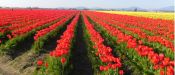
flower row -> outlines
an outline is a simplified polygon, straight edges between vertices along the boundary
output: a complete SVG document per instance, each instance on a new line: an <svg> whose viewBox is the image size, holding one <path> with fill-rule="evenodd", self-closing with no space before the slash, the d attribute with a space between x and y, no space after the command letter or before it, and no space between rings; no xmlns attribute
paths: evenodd
<svg viewBox="0 0 175 75"><path fill-rule="evenodd" d="M63 34L59 40L57 40L57 47L55 48L56 49L50 52L50 56L57 57L62 57L60 56L68 54L70 49L72 40L74 36L74 31L79 18L79 14L77 14L73 20L70 24L70 26L69 24L66 30ZM62 63L66 62L65 61L65 58L64 57L61 59Z"/></svg>
<svg viewBox="0 0 175 75"><path fill-rule="evenodd" d="M122 65L121 61L120 63L120 58L114 57L112 53L112 49L111 48L106 46L103 44L104 40L101 36L94 28L92 24L90 23L85 15L83 15L84 22L86 26L88 32L90 36L90 40L94 43L93 48L97 50L95 54L97 55L95 56L98 56L102 62L106 64L107 65L100 65L99 69L102 71L106 71L110 69L114 69L115 70L116 68L120 68ZM124 70L119 70L122 71ZM122 72L121 74L123 74Z"/></svg>
<svg viewBox="0 0 175 75"><path fill-rule="evenodd" d="M36 40L40 37L41 37L46 34L53 30L64 23L73 16L68 14L66 15L69 15L65 17L67 18L64 18L56 23L46 28L39 31L38 30L34 37L34 40Z"/></svg>

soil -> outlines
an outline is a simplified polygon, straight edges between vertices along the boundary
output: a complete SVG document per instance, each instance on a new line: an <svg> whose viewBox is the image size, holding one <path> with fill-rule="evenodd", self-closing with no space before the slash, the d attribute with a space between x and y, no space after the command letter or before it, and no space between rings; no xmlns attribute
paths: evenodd
<svg viewBox="0 0 175 75"><path fill-rule="evenodd" d="M71 62L73 65L73 69L70 74L71 75L93 75L92 65L91 64L87 54L87 50L85 40L83 38L84 33L83 35L83 33L82 22L83 24L82 19L83 18L79 19L77 29L76 28L77 32L77 35L76 33L74 45L73 47L75 47L71 50L73 50L72 53Z"/></svg>

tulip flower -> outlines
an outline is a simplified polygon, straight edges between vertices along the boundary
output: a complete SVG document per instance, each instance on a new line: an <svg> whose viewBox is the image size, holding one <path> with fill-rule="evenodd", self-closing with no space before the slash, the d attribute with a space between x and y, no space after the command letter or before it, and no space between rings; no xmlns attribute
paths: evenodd
<svg viewBox="0 0 175 75"><path fill-rule="evenodd" d="M62 57L64 58L61 58L61 62L63 65L66 61L66 58Z"/></svg>
<svg viewBox="0 0 175 75"><path fill-rule="evenodd" d="M42 66L43 65L43 61L42 60L38 60L37 63L38 66Z"/></svg>
<svg viewBox="0 0 175 75"><path fill-rule="evenodd" d="M123 75L124 74L123 70L119 70L119 75Z"/></svg>

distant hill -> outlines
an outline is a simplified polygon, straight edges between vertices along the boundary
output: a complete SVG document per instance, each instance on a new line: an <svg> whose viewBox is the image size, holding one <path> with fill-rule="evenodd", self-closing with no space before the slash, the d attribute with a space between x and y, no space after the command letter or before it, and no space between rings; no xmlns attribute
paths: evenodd
<svg viewBox="0 0 175 75"><path fill-rule="evenodd" d="M89 8L83 7L76 7L76 9L80 10L87 9Z"/></svg>
<svg viewBox="0 0 175 75"><path fill-rule="evenodd" d="M164 7L156 10L160 11L174 11L174 6L168 6L166 7Z"/></svg>
<svg viewBox="0 0 175 75"><path fill-rule="evenodd" d="M154 9L149 9L137 7L133 7L125 8L119 8L115 10L119 10L132 11L136 11L134 10L141 11L164 11L173 12L174 10L174 6L168 6L166 7Z"/></svg>
<svg viewBox="0 0 175 75"><path fill-rule="evenodd" d="M129 11L147 11L147 9L145 9L138 7L130 7L128 8L118 8L118 10L122 10Z"/></svg>

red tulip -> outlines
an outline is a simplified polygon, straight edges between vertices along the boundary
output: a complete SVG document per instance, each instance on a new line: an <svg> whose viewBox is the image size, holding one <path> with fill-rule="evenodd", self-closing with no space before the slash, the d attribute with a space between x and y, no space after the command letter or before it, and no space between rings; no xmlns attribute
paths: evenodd
<svg viewBox="0 0 175 75"><path fill-rule="evenodd" d="M164 66L167 66L169 63L170 59L168 58L164 58L163 62L162 62Z"/></svg>
<svg viewBox="0 0 175 75"><path fill-rule="evenodd" d="M38 60L37 63L38 66L42 66L43 65L43 61L42 60Z"/></svg>
<svg viewBox="0 0 175 75"><path fill-rule="evenodd" d="M48 67L48 63L46 61L45 65L46 69Z"/></svg>
<svg viewBox="0 0 175 75"><path fill-rule="evenodd" d="M162 60L164 59L164 54L160 53L162 54L159 54L159 59Z"/></svg>
<svg viewBox="0 0 175 75"><path fill-rule="evenodd" d="M103 71L104 69L104 67L102 66L100 66L100 71Z"/></svg>
<svg viewBox="0 0 175 75"><path fill-rule="evenodd" d="M160 70L160 75L165 75L165 72L162 70Z"/></svg>
<svg viewBox="0 0 175 75"><path fill-rule="evenodd" d="M119 70L119 75L123 75L124 73L124 71L123 70Z"/></svg>
<svg viewBox="0 0 175 75"><path fill-rule="evenodd" d="M66 62L66 58L62 57L61 59L61 63L64 64Z"/></svg>
<svg viewBox="0 0 175 75"><path fill-rule="evenodd" d="M153 69L154 68L156 70L160 67L158 65L154 65Z"/></svg>
<svg viewBox="0 0 175 75"><path fill-rule="evenodd" d="M9 33L7 36L10 40L12 37Z"/></svg>
<svg viewBox="0 0 175 75"><path fill-rule="evenodd" d="M140 39L138 42L139 44L143 44L143 43Z"/></svg>
<svg viewBox="0 0 175 75"><path fill-rule="evenodd" d="M174 68L172 66L168 66L167 68L166 75L174 75Z"/></svg>
<svg viewBox="0 0 175 75"><path fill-rule="evenodd" d="M104 71L108 71L109 69L109 67L108 66L104 66Z"/></svg>
<svg viewBox="0 0 175 75"><path fill-rule="evenodd" d="M50 52L50 54L49 52L50 56L54 56L54 52Z"/></svg>
<svg viewBox="0 0 175 75"><path fill-rule="evenodd" d="M174 66L174 61L170 61L170 65L173 66Z"/></svg>
<svg viewBox="0 0 175 75"><path fill-rule="evenodd" d="M117 68L117 64L112 64L111 67L112 69L116 69Z"/></svg>

